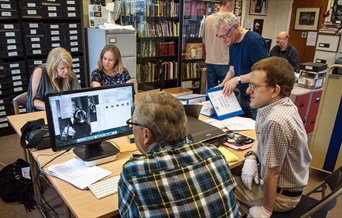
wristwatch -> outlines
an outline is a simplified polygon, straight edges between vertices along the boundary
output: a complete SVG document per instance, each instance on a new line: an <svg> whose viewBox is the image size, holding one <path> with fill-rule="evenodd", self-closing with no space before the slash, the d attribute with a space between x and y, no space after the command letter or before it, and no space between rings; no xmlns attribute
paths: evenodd
<svg viewBox="0 0 342 218"><path fill-rule="evenodd" d="M252 155L255 156L257 162L259 165L259 162L257 154L253 151L248 151L247 154L246 152L244 156L245 158Z"/></svg>
<svg viewBox="0 0 342 218"><path fill-rule="evenodd" d="M241 84L241 77L239 75L237 78L238 84Z"/></svg>

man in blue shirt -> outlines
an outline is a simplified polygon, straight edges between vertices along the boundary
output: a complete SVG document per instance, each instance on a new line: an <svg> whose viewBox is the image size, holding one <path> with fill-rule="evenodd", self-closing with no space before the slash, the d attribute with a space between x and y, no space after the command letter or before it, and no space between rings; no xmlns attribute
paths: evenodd
<svg viewBox="0 0 342 218"><path fill-rule="evenodd" d="M223 94L227 95L232 94L236 87L239 91L238 100L246 116L256 120L256 109L250 108L250 97L246 92L250 78L251 67L260 60L268 57L267 46L264 39L257 33L250 31L248 31L239 25L239 21L235 15L229 12L223 12L218 15L215 24L218 30L217 37L223 40L227 46L230 46L230 58L229 62L230 68L224 80L220 85L225 87L223 89Z"/></svg>
<svg viewBox="0 0 342 218"><path fill-rule="evenodd" d="M136 102L133 118L126 123L133 128L135 143L141 154L136 154L124 164L118 186L120 217L240 217L239 206L234 196L234 192L236 185L234 178L231 173L227 162L223 154L214 145L201 143L187 143L186 138L188 132L187 128L188 124L183 105L173 96L165 91L161 93L146 95Z"/></svg>

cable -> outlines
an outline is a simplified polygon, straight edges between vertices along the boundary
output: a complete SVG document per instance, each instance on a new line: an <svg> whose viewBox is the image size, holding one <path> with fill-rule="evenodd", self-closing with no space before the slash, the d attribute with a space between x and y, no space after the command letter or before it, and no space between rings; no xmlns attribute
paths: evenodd
<svg viewBox="0 0 342 218"><path fill-rule="evenodd" d="M59 217L58 214L51 206L45 198L43 194L43 191L41 186L38 180L40 177L41 172L43 172L45 173L44 167L50 163L54 160L66 153L70 151L72 149L68 149L60 153L48 161L40 167L39 167L32 185L31 192L32 190L34 185L37 185L38 189L43 200L48 207L43 206L45 205L40 205L37 201L36 204L39 208L40 207L47 209L51 209L49 210L52 211L57 218ZM51 155L38 155L37 158L37 160L39 156L53 156ZM49 175L48 173L47 175Z"/></svg>

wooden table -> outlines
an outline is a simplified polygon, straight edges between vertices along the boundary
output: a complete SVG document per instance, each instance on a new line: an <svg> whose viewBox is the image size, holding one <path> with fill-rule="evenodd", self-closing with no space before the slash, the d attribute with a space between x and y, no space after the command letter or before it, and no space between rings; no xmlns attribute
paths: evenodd
<svg viewBox="0 0 342 218"><path fill-rule="evenodd" d="M68 207L68 208L75 217L110 217L118 214L118 194L115 194L102 199L96 199L89 190L81 190L76 188L70 184L54 177L47 176L61 197ZM111 176L119 175L121 173L123 164L131 157L133 153L138 153L138 152L134 143L129 143L128 137L124 136L116 139L110 140L117 144L120 148L121 153L117 155L117 159L112 162L101 164L101 167L112 172ZM50 149L38 150L30 149L28 153L29 157L29 161L32 167L33 175L35 175L37 170L60 152L54 152ZM46 119L45 112L33 112L35 113L30 113L8 116L8 120L18 135L21 135L20 129L27 121L42 118L42 117ZM47 171L47 167L53 164L62 163L76 156L71 150L69 152L59 157L45 167L44 170ZM236 162L230 163L231 169L242 164L244 160L243 156L247 150L241 151L236 151L230 148L227 149L238 156L239 160ZM255 138L255 130L251 131L243 131L241 133L249 136ZM39 197L39 193L37 193L37 189L35 189L35 194L38 199ZM251 149L255 150L257 146L253 146ZM203 115L200 119L206 119Z"/></svg>

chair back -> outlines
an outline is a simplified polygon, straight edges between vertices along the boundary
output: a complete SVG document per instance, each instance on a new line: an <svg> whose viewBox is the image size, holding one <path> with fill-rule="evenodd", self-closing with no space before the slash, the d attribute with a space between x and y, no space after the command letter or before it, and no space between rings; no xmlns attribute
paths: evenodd
<svg viewBox="0 0 342 218"><path fill-rule="evenodd" d="M26 104L26 100L27 92L25 92L13 98L13 101L12 99L14 114L16 115L20 113L19 110L19 106L24 106L25 108Z"/></svg>

